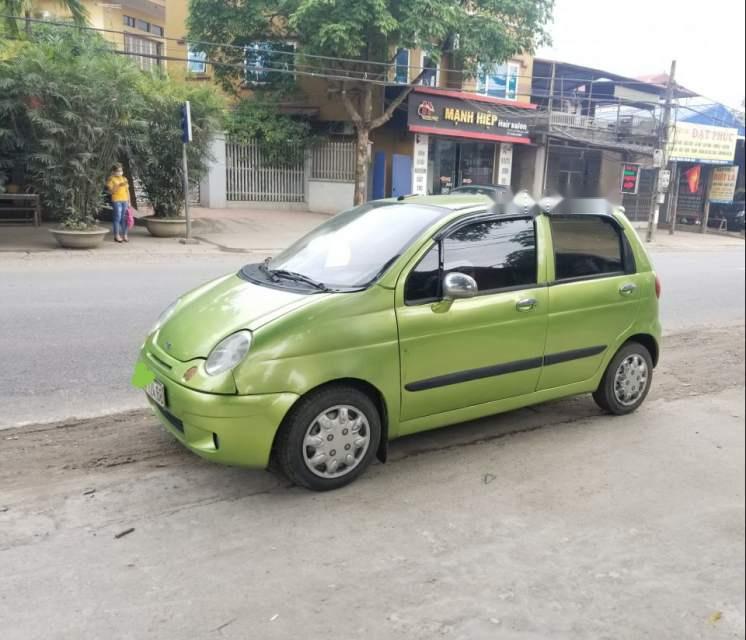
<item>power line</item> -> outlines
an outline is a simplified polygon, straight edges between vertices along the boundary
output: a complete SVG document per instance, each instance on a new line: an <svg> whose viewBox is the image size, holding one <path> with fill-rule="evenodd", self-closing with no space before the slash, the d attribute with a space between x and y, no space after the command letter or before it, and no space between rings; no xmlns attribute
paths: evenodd
<svg viewBox="0 0 746 640"><path fill-rule="evenodd" d="M263 51L280 55L366 65L383 66L391 70L398 68L414 69L425 71L439 71L441 67L422 67L415 65L398 65L394 62L388 62L320 55L294 51L292 52L268 48ZM64 28L127 36L142 37L135 33L128 31L108 29L98 27L82 26L71 23L51 21L42 19L0 14L0 18ZM193 40L186 37L169 37L165 36L152 36L159 41L175 42L181 46L188 44L219 48L240 50L245 53L249 51L253 45L240 45ZM630 79L628 80L608 80L618 85L640 85L661 88L657 85L640 80ZM559 80L572 83L585 84L601 82L603 79L576 78L560 76ZM510 76L518 79L543 80L551 80L552 76L543 76L519 74ZM332 67L321 66L322 74L327 68L337 75L342 72L363 74L371 72L352 70L343 70ZM454 74L476 76L472 71L453 69L448 69L448 74ZM201 63L205 61L195 59L194 62ZM552 97L548 93L540 97ZM231 63L219 63L225 65Z"/></svg>
<svg viewBox="0 0 746 640"><path fill-rule="evenodd" d="M248 73L276 73L302 76L344 82L349 81L387 87L418 87L427 85L404 83L370 77L368 73L354 70L341 70L330 67L321 67L318 71L315 66L296 62L291 70L287 64L268 60L264 61L259 65L247 66L246 64L225 62L204 58L177 57L158 54L151 54L106 48L100 50L133 57L176 62L203 64L213 66L233 68ZM560 99L577 100L585 104L597 103L609 105L624 104L628 107L643 105L656 108L661 106L659 101L652 102L579 96L575 94L565 96L554 92L554 96ZM96 32L138 37L130 32L55 22L31 18L31 22L47 25ZM700 111L688 105L679 104L678 108L685 109L732 128L733 123ZM540 94L532 91L528 93L515 92L516 97L551 98L550 93ZM528 112L517 107L513 109L526 119L537 118L542 112ZM363 61L325 56L314 56L332 60L338 60L367 63ZM250 46L246 46L214 44L213 46L222 46L239 49L246 51ZM550 79L549 77L520 75L512 77L529 78L533 80ZM465 99L477 110L488 111L476 102ZM7 18L23 21L27 18L0 14L0 18ZM182 39L164 37L160 39L184 43ZM344 72L361 74L359 77L351 77ZM436 71L438 68L424 68L423 71ZM396 67L395 63L375 63ZM647 84L640 81L628 81L637 84ZM277 53L291 53L269 49ZM722 104L713 100L711 104L715 105ZM587 83L588 79L575 79ZM331 74L324 69L332 69ZM620 81L610 81L620 85ZM306 55L294 52L293 55ZM12 37L8 39L22 40ZM510 108L510 104L503 107Z"/></svg>

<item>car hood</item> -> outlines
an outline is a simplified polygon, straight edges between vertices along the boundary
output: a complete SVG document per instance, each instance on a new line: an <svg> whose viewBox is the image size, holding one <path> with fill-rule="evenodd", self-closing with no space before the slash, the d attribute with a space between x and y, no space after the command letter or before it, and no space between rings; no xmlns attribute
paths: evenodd
<svg viewBox="0 0 746 640"><path fill-rule="evenodd" d="M154 339L160 348L177 360L185 362L198 358L206 358L219 341L242 329L255 330L274 319L295 309L317 301L327 294L307 294L261 286L247 281L235 275L220 278L201 287L183 297L174 313L160 329Z"/></svg>

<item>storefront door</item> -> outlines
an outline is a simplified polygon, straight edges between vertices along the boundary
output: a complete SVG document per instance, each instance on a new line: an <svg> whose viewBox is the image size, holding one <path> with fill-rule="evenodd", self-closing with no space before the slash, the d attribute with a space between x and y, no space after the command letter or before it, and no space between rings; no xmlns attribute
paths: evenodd
<svg viewBox="0 0 746 640"><path fill-rule="evenodd" d="M491 143L473 142L465 142L459 144L459 167L458 186L463 185L489 185L493 183L493 177L495 150L495 144Z"/></svg>
<svg viewBox="0 0 746 640"><path fill-rule="evenodd" d="M493 177L496 145L492 143L474 142L462 142L447 138L431 137L429 147L429 164L428 168L429 184L429 193L434 194L444 194L448 193L457 186L474 184L488 185L493 183Z"/></svg>

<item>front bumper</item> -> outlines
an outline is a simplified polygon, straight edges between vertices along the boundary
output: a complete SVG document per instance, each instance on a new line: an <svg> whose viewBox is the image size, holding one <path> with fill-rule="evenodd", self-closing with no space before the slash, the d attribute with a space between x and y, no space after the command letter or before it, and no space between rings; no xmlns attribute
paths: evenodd
<svg viewBox="0 0 746 640"><path fill-rule="evenodd" d="M164 385L166 390L167 408L162 408L148 397L154 412L166 429L186 447L201 457L224 464L264 469L268 466L270 454L275 435L285 415L297 399L298 395L286 393L245 396L204 393L187 388L161 375L157 375L157 380Z"/></svg>

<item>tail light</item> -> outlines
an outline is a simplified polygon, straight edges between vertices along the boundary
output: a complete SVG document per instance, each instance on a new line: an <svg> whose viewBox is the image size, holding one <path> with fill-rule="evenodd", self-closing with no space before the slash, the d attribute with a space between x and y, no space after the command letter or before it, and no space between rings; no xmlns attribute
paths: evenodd
<svg viewBox="0 0 746 640"><path fill-rule="evenodd" d="M655 290L656 296L659 300L661 298L662 290L662 284L659 276L657 275L656 274L655 283Z"/></svg>

